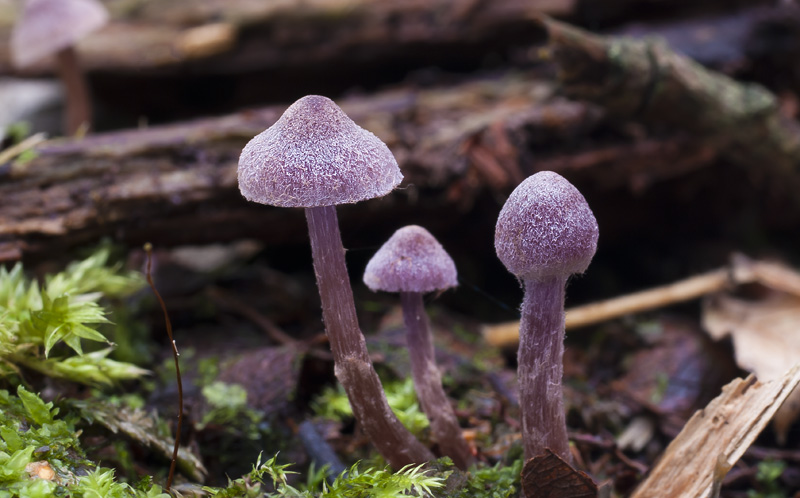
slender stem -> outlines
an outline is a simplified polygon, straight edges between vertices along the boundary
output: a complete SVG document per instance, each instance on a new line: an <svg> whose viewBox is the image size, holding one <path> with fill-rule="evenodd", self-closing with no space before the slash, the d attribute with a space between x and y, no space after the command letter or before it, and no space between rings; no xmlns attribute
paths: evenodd
<svg viewBox="0 0 800 498"><path fill-rule="evenodd" d="M470 449L464 437L452 407L443 389L440 372L435 361L435 353L427 315L425 311L421 293L400 292L404 317L407 330L408 346L413 378L416 390L422 409L429 419L434 440L438 443L442 454L450 457L459 468L466 469L474 460Z"/></svg>
<svg viewBox="0 0 800 498"><path fill-rule="evenodd" d="M526 460L541 454L548 448L565 460L571 461L565 418L562 389L564 338L564 296L565 278L556 277L541 281L524 280L525 294L522 307L520 330L520 344L518 352L518 380L523 430L523 441Z"/></svg>
<svg viewBox="0 0 800 498"><path fill-rule="evenodd" d="M179 359L179 354L176 343L173 336L171 323L164 300L158 291L153 281L151 272L152 266L152 245L148 242L145 246L146 257L146 279L158 301L163 311L168 337L171 343L176 373L178 396L178 417L174 447L166 486L166 490L169 494L171 488L177 464L184 414L183 407L184 403L182 382Z"/></svg>
<svg viewBox="0 0 800 498"><path fill-rule="evenodd" d="M391 466L398 469L409 464L419 464L433 459L433 454L414 437L399 421L389 407L385 394L369 357L365 341L358 324L352 291L346 267L335 206L309 208L305 210L308 225L315 271L322 304L323 319L334 359L336 376L345 389L357 421L381 454Z"/></svg>
<svg viewBox="0 0 800 498"><path fill-rule="evenodd" d="M56 53L60 77L65 88L66 110L65 114L64 131L66 136L73 136L85 124L88 128L91 124L91 102L89 97L88 88L85 77L80 68L77 54L73 47L68 47Z"/></svg>

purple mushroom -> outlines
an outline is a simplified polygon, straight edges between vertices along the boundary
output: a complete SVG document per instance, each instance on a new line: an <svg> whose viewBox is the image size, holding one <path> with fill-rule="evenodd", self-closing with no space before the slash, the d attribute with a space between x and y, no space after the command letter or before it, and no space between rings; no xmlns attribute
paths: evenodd
<svg viewBox="0 0 800 498"><path fill-rule="evenodd" d="M457 285L457 272L453 261L436 239L424 228L412 225L397 230L385 244L380 248L367 265L363 279L370 290L400 293L407 334L409 353L415 387L422 409L430 421L432 437L438 444L442 454L450 457L459 468L466 469L474 460L469 446L464 438L453 409L442 387L441 376L435 362L433 341L422 297L424 293L446 290Z"/></svg>
<svg viewBox="0 0 800 498"><path fill-rule="evenodd" d="M334 205L355 202L382 196L390 192L403 178L397 163L387 146L373 134L357 125L329 98L311 95L302 98L289 107L274 125L252 139L244 148L239 159L238 179L241 194L250 201L276 206L305 208L314 264L326 331L334 358L336 375L346 391L357 421L384 458L395 468L431 460L434 456L399 421L390 408L378 377L373 367L358 323Z"/></svg>
<svg viewBox="0 0 800 498"><path fill-rule="evenodd" d="M564 178L554 172L544 171L527 178L515 189L502 209L496 227L495 246L498 257L510 272L518 277L524 288L524 300L521 308L520 341L518 353L518 376L525 457L531 458L541 454L548 448L567 461L571 460L564 413L561 384L563 372L564 310L565 285L569 276L586 270L596 250L599 229L594 216L582 194Z"/></svg>
<svg viewBox="0 0 800 498"><path fill-rule="evenodd" d="M66 135L72 135L83 126L91 126L91 103L86 82L74 46L84 37L108 23L109 15L103 4L96 0L26 0L22 14L14 27L11 37L11 52L14 65L20 68L27 67L48 56L56 55L60 78L64 84L66 96L65 131Z"/></svg>

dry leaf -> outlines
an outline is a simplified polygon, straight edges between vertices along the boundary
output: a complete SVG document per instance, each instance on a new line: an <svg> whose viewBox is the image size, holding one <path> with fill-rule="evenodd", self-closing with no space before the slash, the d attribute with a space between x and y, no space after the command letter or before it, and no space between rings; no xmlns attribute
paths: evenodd
<svg viewBox="0 0 800 498"><path fill-rule="evenodd" d="M594 498L598 496L598 490L597 486L588 475L575 469L569 464L547 448L546 453L532 458L525 463L522 473L521 480L523 496L534 498Z"/></svg>
<svg viewBox="0 0 800 498"><path fill-rule="evenodd" d="M703 326L713 338L720 339L730 335L732 339L737 363L741 368L754 373L762 380L776 379L797 362L800 357L800 297L782 293L771 293L761 300L746 300L724 295L719 295L707 300L704 307L703 318ZM779 442L783 445L790 426L800 413L800 390L796 390L788 399L784 406L776 413L773 424Z"/></svg>
<svg viewBox="0 0 800 498"><path fill-rule="evenodd" d="M715 470L726 464L730 468L744 453L800 381L800 365L793 368L780 378L769 382L759 382L752 374L746 379L736 379L723 388L723 392L703 409L695 413L678 436L671 443L648 478L636 490L631 498L696 497L707 497L714 480Z"/></svg>

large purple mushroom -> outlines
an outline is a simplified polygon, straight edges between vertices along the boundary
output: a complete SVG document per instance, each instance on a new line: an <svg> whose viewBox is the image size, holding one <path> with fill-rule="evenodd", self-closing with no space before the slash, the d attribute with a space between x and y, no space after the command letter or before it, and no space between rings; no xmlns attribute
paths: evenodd
<svg viewBox="0 0 800 498"><path fill-rule="evenodd" d="M564 178L554 172L544 171L527 178L515 189L502 209L496 226L495 245L497 255L509 271L518 277L524 288L524 300L521 308L520 339L518 354L518 374L525 457L530 458L542 454L547 447L566 461L571 461L562 394L565 286L568 276L586 271L596 250L598 235L598 226L594 216L582 194Z"/></svg>
<svg viewBox="0 0 800 498"><path fill-rule="evenodd" d="M438 241L424 228L413 225L398 229L376 253L367 265L363 279L370 290L400 293L406 329L412 374L416 390L422 409L429 419L433 438L438 444L442 454L450 457L459 468L466 469L474 460L469 446L464 438L456 416L442 386L441 375L435 361L433 341L423 302L423 294L436 291L442 291L457 285L457 272L453 261Z"/></svg>
<svg viewBox="0 0 800 498"><path fill-rule="evenodd" d="M276 206L305 208L314 264L326 331L334 357L336 375L346 391L357 421L384 458L395 468L430 461L434 456L399 421L390 408L378 377L373 367L358 323L342 245L335 205L356 202L382 196L390 192L403 178L397 163L387 146L373 134L357 125L329 98L311 95L302 98L289 107L275 124L251 140L242 151L239 162L238 176L240 191L250 201Z"/></svg>

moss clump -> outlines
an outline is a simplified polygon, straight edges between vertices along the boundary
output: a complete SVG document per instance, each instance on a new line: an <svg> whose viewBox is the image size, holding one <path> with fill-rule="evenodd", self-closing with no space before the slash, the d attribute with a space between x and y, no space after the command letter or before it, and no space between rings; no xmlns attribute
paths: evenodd
<svg viewBox="0 0 800 498"><path fill-rule="evenodd" d="M75 427L80 418L75 414L59 417L59 409L51 403L46 403L38 396L19 385L16 395L0 389L0 498L43 498L57 496L68 496L76 498L104 497L137 498L169 498L168 494L162 492L160 487L147 481L136 487L116 481L113 469L104 469L87 459L78 439L79 432Z"/></svg>
<svg viewBox="0 0 800 498"><path fill-rule="evenodd" d="M142 286L141 278L131 273L122 272L119 265L108 265L110 250L105 247L85 260L71 264L63 272L45 277L43 285L25 276L21 263L16 265L10 271L0 267L0 378L16 374L21 367L35 370L47 376L88 384L110 384L116 381L138 377L147 372L134 365L109 359L110 347L84 355L82 340L110 343L100 329L102 325L110 323L100 302L104 298L120 298L136 291Z"/></svg>
<svg viewBox="0 0 800 498"><path fill-rule="evenodd" d="M428 419L419 407L412 378L403 379L384 383L384 388L389 405L402 424L413 434L418 437L422 437L429 426ZM353 412L343 387L339 384L335 387L328 387L312 402L312 408L317 415L329 419L341 421L345 418L352 418Z"/></svg>
<svg viewBox="0 0 800 498"><path fill-rule="evenodd" d="M323 473L314 473L315 478L310 480L303 486L295 487L289 484L289 476L296 473L286 469L292 464L278 465L276 455L262 464L260 458L249 474L239 479L231 481L226 488L202 488L216 498L251 498L262 497L271 498L284 497L307 498L321 497L328 498L404 498L410 496L432 496L435 490L444 487L444 478L432 475L420 466L408 466L393 474L388 468L368 468L362 471L357 463L341 474L329 485L320 477ZM272 486L273 492L267 492L262 488Z"/></svg>

